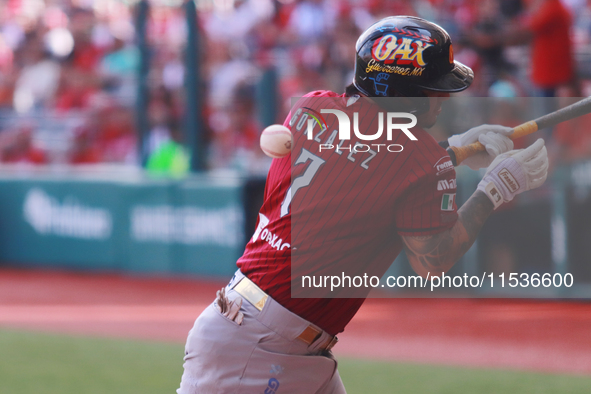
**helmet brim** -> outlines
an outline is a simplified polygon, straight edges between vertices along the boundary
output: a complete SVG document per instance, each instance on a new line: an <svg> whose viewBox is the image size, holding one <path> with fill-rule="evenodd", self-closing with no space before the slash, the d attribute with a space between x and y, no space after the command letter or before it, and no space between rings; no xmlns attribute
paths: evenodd
<svg viewBox="0 0 591 394"><path fill-rule="evenodd" d="M474 80L474 74L471 68L457 61L454 61L454 68L449 72L433 81L429 81L428 85L416 85L421 88L428 90L442 92L459 92L468 88Z"/></svg>

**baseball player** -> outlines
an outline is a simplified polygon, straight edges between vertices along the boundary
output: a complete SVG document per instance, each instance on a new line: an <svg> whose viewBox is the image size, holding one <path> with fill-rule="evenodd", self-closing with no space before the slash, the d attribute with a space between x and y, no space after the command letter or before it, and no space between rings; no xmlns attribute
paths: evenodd
<svg viewBox="0 0 591 394"><path fill-rule="evenodd" d="M383 19L363 33L356 44L357 58L353 83L341 95L328 91L310 92L294 106L284 124L292 129L294 144L290 157L273 160L268 175L264 199L255 233L237 263L238 270L225 288L218 291L216 299L198 318L187 339L184 368L179 394L202 393L346 393L330 349L337 343L336 335L342 331L363 303L365 296L345 298L314 298L292 297L292 265L297 261L309 263L299 267L308 275L321 274L331 267L344 270L351 276L366 272L381 275L404 248L413 269L422 276L447 271L472 245L487 217L498 207L520 193L538 187L545 181L548 167L547 153L542 139L523 150L512 150L511 129L500 126L482 125L439 144L425 131L435 123L442 104L451 94L468 88L473 79L472 69L454 60L450 36L437 25L416 17L398 16ZM325 115L326 125L315 124L314 138L307 139L307 118L326 109L358 114L363 130L378 130L384 110L375 97L398 97L401 112L415 115L417 124L405 132L392 133L391 140L371 141L401 146L396 152L358 152L354 150L319 149L320 144L333 147L345 142L333 130L338 129L337 116ZM484 143L486 151L463 162L473 168L488 168L478 188L459 210L455 203L455 170L445 149L448 145L463 146L476 141ZM352 133L347 145L368 143Z"/></svg>

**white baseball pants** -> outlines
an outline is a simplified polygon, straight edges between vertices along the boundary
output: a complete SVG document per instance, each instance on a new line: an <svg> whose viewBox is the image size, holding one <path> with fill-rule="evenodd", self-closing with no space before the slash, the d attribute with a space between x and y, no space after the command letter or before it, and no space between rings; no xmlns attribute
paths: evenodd
<svg viewBox="0 0 591 394"><path fill-rule="evenodd" d="M337 363L330 352L322 352L317 349L326 339L328 334L324 334L309 346L297 338L310 323L289 311L269 297L261 312L247 301L243 300L241 311L245 316L241 325L228 319L212 304L198 317L187 339L184 361L184 372L178 394L280 394L284 393L297 394L345 394L346 392L337 370ZM232 281L226 288L226 295L232 300L240 296L231 286L243 277L238 270Z"/></svg>

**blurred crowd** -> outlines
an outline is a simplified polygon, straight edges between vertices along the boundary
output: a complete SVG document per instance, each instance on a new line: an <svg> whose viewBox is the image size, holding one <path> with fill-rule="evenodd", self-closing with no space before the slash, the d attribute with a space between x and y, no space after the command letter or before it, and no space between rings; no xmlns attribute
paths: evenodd
<svg viewBox="0 0 591 394"><path fill-rule="evenodd" d="M135 34L133 2L105 0L45 0L7 0L0 3L0 161L9 163L66 164L120 163L135 165L139 162L137 126L135 111L140 57ZM148 20L148 40L151 47L148 102L146 114L151 129L143 148L150 152L169 140L179 139L183 102L183 68L181 56L185 39L184 16L177 10L168 6L155 6Z"/></svg>
<svg viewBox="0 0 591 394"><path fill-rule="evenodd" d="M197 0L202 85L198 88L203 102L203 126L208 169L231 168L251 172L264 171L268 162L258 147L259 131L270 122L282 122L290 106L290 98L323 88L342 93L352 79L355 56L355 43L361 32L377 20L390 15L415 15L440 24L453 36L455 58L475 69L475 83L463 95L516 100L520 97L575 97L591 95L591 1L585 0L275 0ZM168 156L185 172L188 165L183 128L185 67L183 62L187 31L182 0L151 0L147 27L150 50L149 95L146 116L149 126L147 137L139 144L135 114L137 75L140 59L134 25L134 0L7 0L0 3L0 162L58 163L139 163L138 149L144 149L156 169L166 171ZM575 160L591 156L591 119L580 118L575 132L558 128L553 131L561 159ZM455 131L442 128L440 138ZM515 117L515 111L507 111L505 117ZM276 108L269 118L268 108Z"/></svg>

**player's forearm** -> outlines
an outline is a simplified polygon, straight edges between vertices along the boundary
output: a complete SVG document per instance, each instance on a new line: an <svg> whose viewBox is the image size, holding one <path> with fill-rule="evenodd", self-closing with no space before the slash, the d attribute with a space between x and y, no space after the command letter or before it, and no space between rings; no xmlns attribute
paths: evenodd
<svg viewBox="0 0 591 394"><path fill-rule="evenodd" d="M484 193L476 191L464 205L458 211L458 219L454 226L448 230L431 236L421 237L403 237L406 253L413 270L421 276L425 276L429 273L433 275L448 271L467 251L473 244L485 221L494 209L492 203Z"/></svg>

